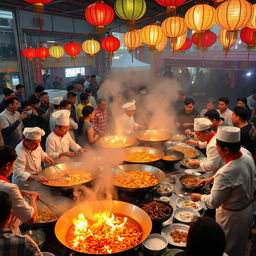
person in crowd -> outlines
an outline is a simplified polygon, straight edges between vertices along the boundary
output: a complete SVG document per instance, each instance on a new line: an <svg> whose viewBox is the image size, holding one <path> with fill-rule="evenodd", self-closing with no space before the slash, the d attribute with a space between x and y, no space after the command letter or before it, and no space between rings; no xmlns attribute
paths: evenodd
<svg viewBox="0 0 256 256"><path fill-rule="evenodd" d="M74 156L76 152L77 153L86 152L87 150L78 145L71 137L69 133L68 133L70 125L70 111L66 110L60 110L53 113L53 117L55 118L55 128L53 132L47 137L46 142L46 152L50 157L54 159L55 163L59 163L67 161L70 157ZM75 152L71 152L70 149L74 151Z"/></svg>
<svg viewBox="0 0 256 256"><path fill-rule="evenodd" d="M18 100L21 104L24 100L23 96L24 92L24 85L20 84L16 85L16 90L15 95L18 99Z"/></svg>
<svg viewBox="0 0 256 256"><path fill-rule="evenodd" d="M1 113L0 114L0 122L3 126L2 133L4 144L7 145L11 146L15 148L17 145L22 139L22 121L28 116L26 112L22 112L21 115L18 111L19 107L19 103L18 99L14 96L10 96L10 97L6 99L6 106L5 110Z"/></svg>
<svg viewBox="0 0 256 256"><path fill-rule="evenodd" d="M97 133L101 135L104 135L107 129L108 119L107 101L104 99L98 99L97 102L97 107L94 112L94 117L92 121L93 125L94 128Z"/></svg>
<svg viewBox="0 0 256 256"><path fill-rule="evenodd" d="M188 163L192 168L199 167L205 172L207 172L216 173L218 169L224 165L224 162L219 155L216 146L216 133L212 130L211 126L212 124L210 120L206 118L195 118L194 121L194 128L195 136L199 141L197 142L193 141L193 140L190 142L195 142L200 147L200 142L204 144L201 144L203 148L205 148L205 144L204 143L206 143L206 154L207 160L199 163L199 162L194 160L190 160ZM188 143L190 141L187 141L188 144L192 144L193 143Z"/></svg>
<svg viewBox="0 0 256 256"><path fill-rule="evenodd" d="M224 126L218 128L216 142L218 152L221 158L225 160L226 164L218 170L214 176L200 180L198 185L205 185L213 182L213 186L209 195L203 195L195 193L192 193L190 197L195 202L200 200L205 203L208 208L213 209L217 208L216 211L216 221L221 226L225 233L227 241L225 252L230 256L239 256L244 255L247 241L253 218L253 210L252 203L254 199L255 183L255 179L256 173L255 164L251 155L248 150L240 147L240 129L236 127Z"/></svg>
<svg viewBox="0 0 256 256"><path fill-rule="evenodd" d="M236 102L236 106L242 107L246 108L246 109L248 113L248 121L251 120L252 115L252 111L251 110L248 106L247 103L247 98L245 97L240 97L238 98L237 98Z"/></svg>
<svg viewBox="0 0 256 256"><path fill-rule="evenodd" d="M49 70L45 70L45 73L43 75L43 83L46 83L46 81L49 75L50 75L50 71Z"/></svg>
<svg viewBox="0 0 256 256"><path fill-rule="evenodd" d="M84 84L85 79L84 78L81 74L82 73L78 73L74 81L75 84Z"/></svg>
<svg viewBox="0 0 256 256"><path fill-rule="evenodd" d="M47 89L53 89L54 88L53 83L51 76L52 75L48 75L46 80L45 83L44 83Z"/></svg>
<svg viewBox="0 0 256 256"><path fill-rule="evenodd" d="M222 117L221 119L219 112L216 110L210 110L208 111L203 115L207 118L212 122L211 128L216 132L217 132L218 127L223 126L227 126L228 124L227 125Z"/></svg>
<svg viewBox="0 0 256 256"><path fill-rule="evenodd" d="M35 98L30 101L27 102L30 102L33 109L33 112L34 110L36 114L39 115L38 112L38 110L41 104L41 102L39 98Z"/></svg>
<svg viewBox="0 0 256 256"><path fill-rule="evenodd" d="M67 90L67 94L63 97L63 100L67 100L67 96L69 92L75 93L75 87L72 85L68 85L66 89Z"/></svg>
<svg viewBox="0 0 256 256"><path fill-rule="evenodd" d="M16 152L12 147L6 146L2 146L0 149L0 156L1 154L0 163L0 191L5 192L9 195L12 203L12 211L13 215L10 223L9 224L8 228L17 233L19 232L19 225L21 221L25 223L30 224L34 223L37 217L37 206L36 201L40 198L37 192L31 192L24 190L19 190L18 186L9 182L7 178L12 174L17 156ZM29 203L23 198L28 199ZM1 204L1 213L3 208Z"/></svg>
<svg viewBox="0 0 256 256"><path fill-rule="evenodd" d="M93 121L94 115L94 110L92 106L85 106L82 111L82 116L79 121L78 129L79 143L84 146L92 145L99 137L99 135L95 133L95 131L91 122L92 119Z"/></svg>
<svg viewBox="0 0 256 256"><path fill-rule="evenodd" d="M51 104L50 104L49 100L49 96L47 92L42 92L40 96L40 102L41 102L40 106L38 110L38 114L41 116L43 116L47 121L48 119L49 121L50 115L53 109L53 105Z"/></svg>
<svg viewBox="0 0 256 256"><path fill-rule="evenodd" d="M254 89L251 95L247 97L247 101L248 107L252 110L250 111L254 111L256 108L256 89Z"/></svg>
<svg viewBox="0 0 256 256"><path fill-rule="evenodd" d="M55 76L55 80L53 82L53 88L56 89L61 89L61 85L60 78L59 76Z"/></svg>
<svg viewBox="0 0 256 256"><path fill-rule="evenodd" d="M14 96L14 91L9 88L4 88L3 90L4 98L0 104L0 113L4 111L6 106L6 99L11 96Z"/></svg>
<svg viewBox="0 0 256 256"><path fill-rule="evenodd" d="M248 122L248 112L245 107L240 107L236 106L233 111L232 116L232 121L235 127L236 127L240 128L240 132L241 140L240 139L241 146L245 147L248 151L250 151L253 156L256 154L256 145L255 145L253 140L252 135L254 131L254 126L253 124Z"/></svg>
<svg viewBox="0 0 256 256"><path fill-rule="evenodd" d="M10 196L6 192L0 191L0 202L1 206L0 217L0 255L5 256L3 255L10 256L8 255L15 256L43 256L43 255L37 245L30 236L26 235L15 234L9 229L9 225L11 221L13 214L13 207L12 202Z"/></svg>
<svg viewBox="0 0 256 256"><path fill-rule="evenodd" d="M77 97L76 93L70 92L67 95L67 99L71 104L71 115L70 115L75 122L78 123L77 112L76 105L77 101Z"/></svg>
<svg viewBox="0 0 256 256"><path fill-rule="evenodd" d="M191 222L187 238L187 243L184 254L180 255L189 256L207 256L222 256L228 256L224 253L226 244L226 239L225 234L220 225L212 219L208 217L200 217Z"/></svg>
<svg viewBox="0 0 256 256"><path fill-rule="evenodd" d="M89 98L88 94L84 92L85 93L81 93L80 98L80 102L81 102L77 107L77 116L79 120L82 116L82 110L85 106L89 105L90 107L91 105L89 102Z"/></svg>
<svg viewBox="0 0 256 256"><path fill-rule="evenodd" d="M94 97L93 95L92 97L92 93L91 89L87 88L86 90L85 88L85 91L88 95L89 102L94 109L96 109L97 106L96 101Z"/></svg>
<svg viewBox="0 0 256 256"><path fill-rule="evenodd" d="M184 106L184 102L187 97L186 96L184 91L180 90L179 92L178 90L178 97L174 105L174 109L178 111L179 110L183 108Z"/></svg>
<svg viewBox="0 0 256 256"><path fill-rule="evenodd" d="M186 98L184 102L184 106L183 109L178 112L176 118L176 125L180 132L184 133L186 129L193 129L194 119L199 116L199 114L197 110L195 110L194 105L194 100L191 98Z"/></svg>
<svg viewBox="0 0 256 256"><path fill-rule="evenodd" d="M73 119L71 115L70 116L70 128L69 132L73 140L75 140L75 133L78 129L78 125ZM62 100L60 103L60 110L67 110L71 112L71 103L67 100Z"/></svg>
<svg viewBox="0 0 256 256"><path fill-rule="evenodd" d="M232 114L232 112L228 107L229 103L229 99L226 97L222 97L218 99L218 108L217 112L218 111L220 115L220 117L222 117L227 125L231 126L233 125L232 122L231 118Z"/></svg>
<svg viewBox="0 0 256 256"><path fill-rule="evenodd" d="M88 87L91 91L92 92L92 96L96 99L97 99L97 92L99 89L99 85L96 79L96 75L91 75L90 84L89 83Z"/></svg>
<svg viewBox="0 0 256 256"><path fill-rule="evenodd" d="M46 134L41 128L37 127L31 128L25 128L23 133L24 139L17 145L16 150L18 156L15 164L14 169L12 180L13 183L18 185L19 188L22 189L34 182L40 182L48 181L44 177L38 174L42 169L42 163L46 163L50 165L54 164L53 160L43 151L40 145L42 136Z"/></svg>
<svg viewBox="0 0 256 256"><path fill-rule="evenodd" d="M59 110L60 110L60 102L64 99L61 97L56 97L54 98L52 103L54 108L49 120L49 125L51 133L54 130L55 126L53 115L53 113Z"/></svg>
<svg viewBox="0 0 256 256"><path fill-rule="evenodd" d="M91 76L87 75L86 74L85 79L84 85L85 89L89 88L89 85L91 80Z"/></svg>
<svg viewBox="0 0 256 256"><path fill-rule="evenodd" d="M200 113L200 117L204 117L204 115L207 111L212 110L214 110L215 106L215 102L214 98L210 98L210 100L209 98L206 104L206 108L201 111Z"/></svg>
<svg viewBox="0 0 256 256"><path fill-rule="evenodd" d="M121 106L123 107L121 108L125 111L122 115L120 119L120 125L121 133L126 136L131 136L137 128L138 129L144 129L145 127L135 122L134 117L136 110L136 102L137 101L133 100L129 102Z"/></svg>
<svg viewBox="0 0 256 256"><path fill-rule="evenodd" d="M41 93L46 89L41 85L37 85L35 89L35 93L34 93L31 95L30 96L27 100L30 102L35 98L41 99L40 98Z"/></svg>

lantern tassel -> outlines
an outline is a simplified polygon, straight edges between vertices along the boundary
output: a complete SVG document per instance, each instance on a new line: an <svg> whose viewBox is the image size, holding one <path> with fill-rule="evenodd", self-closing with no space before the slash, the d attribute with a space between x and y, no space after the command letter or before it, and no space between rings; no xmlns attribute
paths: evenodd
<svg viewBox="0 0 256 256"><path fill-rule="evenodd" d="M176 7L174 6L168 6L166 9L166 15L167 17L171 17L176 16Z"/></svg>
<svg viewBox="0 0 256 256"><path fill-rule="evenodd" d="M42 32L42 19L41 15L39 15L38 20L39 27L39 31Z"/></svg>
<svg viewBox="0 0 256 256"><path fill-rule="evenodd" d="M44 5L41 3L37 3L33 4L33 11L36 13L43 13L44 11Z"/></svg>

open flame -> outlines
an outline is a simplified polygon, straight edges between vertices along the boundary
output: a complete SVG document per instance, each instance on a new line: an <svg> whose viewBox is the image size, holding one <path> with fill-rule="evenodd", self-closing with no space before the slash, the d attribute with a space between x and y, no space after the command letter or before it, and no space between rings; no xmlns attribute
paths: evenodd
<svg viewBox="0 0 256 256"><path fill-rule="evenodd" d="M73 233L73 239L67 241L71 248L77 251L92 254L108 254L112 253L126 250L131 248L135 246L140 243L142 235L142 230L139 224L133 220L128 217L114 214L115 213L105 212L95 213L93 217L94 221L88 220L82 212L73 221L74 226Z"/></svg>

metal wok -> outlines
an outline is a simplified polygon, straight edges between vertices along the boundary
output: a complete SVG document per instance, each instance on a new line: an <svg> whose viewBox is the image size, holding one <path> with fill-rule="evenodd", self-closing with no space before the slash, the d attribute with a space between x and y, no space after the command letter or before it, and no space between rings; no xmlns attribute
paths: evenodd
<svg viewBox="0 0 256 256"><path fill-rule="evenodd" d="M154 187L158 185L163 181L165 177L165 173L161 170L158 168L154 167L150 165L136 164L129 164L127 165L121 165L116 168L113 168L112 172L113 174L114 175L118 173L130 171L142 171L149 172L155 176L158 180L158 182L156 185L152 186L145 187L141 188L129 188L121 186L114 186L121 190L124 190L128 192L141 192L147 189L153 188Z"/></svg>
<svg viewBox="0 0 256 256"><path fill-rule="evenodd" d="M51 187L63 188L67 188L79 185L85 184L90 182L96 178L96 170L93 172L90 171L86 168L84 163L80 162L68 162L70 163L65 163L59 164L55 166L51 166L39 172L38 175L44 176L47 179L51 180L52 175L56 176L57 171L60 175L60 179L64 174L66 174L68 170L72 170L72 171L76 170L81 173L81 171L83 171L88 172L92 174L92 179L86 182L80 181L82 182L77 182L76 184L68 185L59 183L59 185L51 185L46 182L45 182L41 184Z"/></svg>
<svg viewBox="0 0 256 256"><path fill-rule="evenodd" d="M155 155L158 157L154 160L150 161L128 161L125 159L124 158L124 162L135 163L140 163L144 164L147 163L151 163L159 160L164 156L164 152L156 148L150 147L131 147L124 149L124 152L126 156L130 153L143 152Z"/></svg>
<svg viewBox="0 0 256 256"><path fill-rule="evenodd" d="M114 136L105 136L98 139L96 143L99 146L105 148L113 148L111 149L123 148L131 146L135 144L136 143L136 139L132 137L128 137L122 136L112 135ZM115 141L117 141L116 145L115 142Z"/></svg>
<svg viewBox="0 0 256 256"><path fill-rule="evenodd" d="M173 164L173 165L177 163L183 159L184 158L184 154L182 152L173 150L166 150L165 152L165 156L161 159L166 163L169 164ZM169 156L174 156L175 159L171 160L167 160L169 159L165 158Z"/></svg>
<svg viewBox="0 0 256 256"><path fill-rule="evenodd" d="M110 209L111 206L111 211L115 214L119 214L130 217L137 222L142 227L143 233L140 243L135 246L136 247L144 241L149 235L151 231L152 227L152 222L148 214L140 208L134 205L125 202L119 201L103 200L105 201L92 201L86 202L75 207L71 209L61 216L58 220L55 226L55 234L58 240L65 246L73 251L74 251L67 243L66 239L67 231L73 224L72 220L77 217L79 213L83 212L85 216L88 214L88 210L95 213L96 212L104 211L106 209ZM116 255L123 252L122 251L111 254L103 254L106 255ZM79 252L82 256L82 254L88 255L88 254ZM98 254L90 254L91 255L100 255ZM126 250L127 253L131 248L128 250Z"/></svg>

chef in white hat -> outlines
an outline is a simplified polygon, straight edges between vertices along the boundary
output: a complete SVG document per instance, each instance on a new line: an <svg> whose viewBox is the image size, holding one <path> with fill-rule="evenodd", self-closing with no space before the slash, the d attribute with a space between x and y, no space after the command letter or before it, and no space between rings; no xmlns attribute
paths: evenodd
<svg viewBox="0 0 256 256"><path fill-rule="evenodd" d="M120 119L121 127L121 133L124 135L128 136L132 135L135 129L144 129L145 127L136 123L134 119L134 117L136 109L136 101L134 100L131 101L122 105L122 109L125 110Z"/></svg>
<svg viewBox="0 0 256 256"><path fill-rule="evenodd" d="M208 184L213 181L213 186L209 195L204 195L192 193L190 198L194 201L198 201L200 200L205 203L208 208L215 209L216 207L216 220L221 226L225 232L227 244L225 252L230 256L240 256L245 255L245 249L253 219L253 212L252 203L254 199L256 170L254 161L249 151L241 147L240 146L240 128L228 126L218 127L216 140L217 148L219 155L225 160L226 164L218 170L214 176L200 181L200 184Z"/></svg>
<svg viewBox="0 0 256 256"><path fill-rule="evenodd" d="M49 122L50 131L53 131L55 127L54 119L53 117L53 113L59 110L60 110L60 102L64 99L61 97L55 97L53 100L52 105L53 103L54 109L50 117Z"/></svg>
<svg viewBox="0 0 256 256"><path fill-rule="evenodd" d="M18 185L20 189L25 189L23 188L30 189L27 187L31 181L42 182L47 180L43 176L37 175L42 169L41 167L42 163L53 164L53 159L48 156L43 150L40 145L42 136L46 134L41 128L37 127L30 128L25 128L23 132L24 138L17 146L15 150L18 156L15 165L12 180L12 182Z"/></svg>
<svg viewBox="0 0 256 256"><path fill-rule="evenodd" d="M79 153L88 151L86 150L88 149L84 149L73 140L68 131L69 131L70 123L69 116L70 118L70 111L66 110L60 110L53 113L53 117L55 120L55 129L50 134L47 138L46 143L46 150L47 154L53 158L56 163L64 162L70 158L71 157L75 155L75 152Z"/></svg>
<svg viewBox="0 0 256 256"><path fill-rule="evenodd" d="M193 168L195 167L199 167L205 172L210 172L215 173L218 169L224 165L224 162L218 153L216 145L216 134L213 130L212 132L211 126L212 124L210 120L206 118L195 118L194 121L194 128L195 136L200 142L205 143L206 143L206 155L207 159L206 161L202 161L201 163L195 160L192 160L187 163Z"/></svg>

